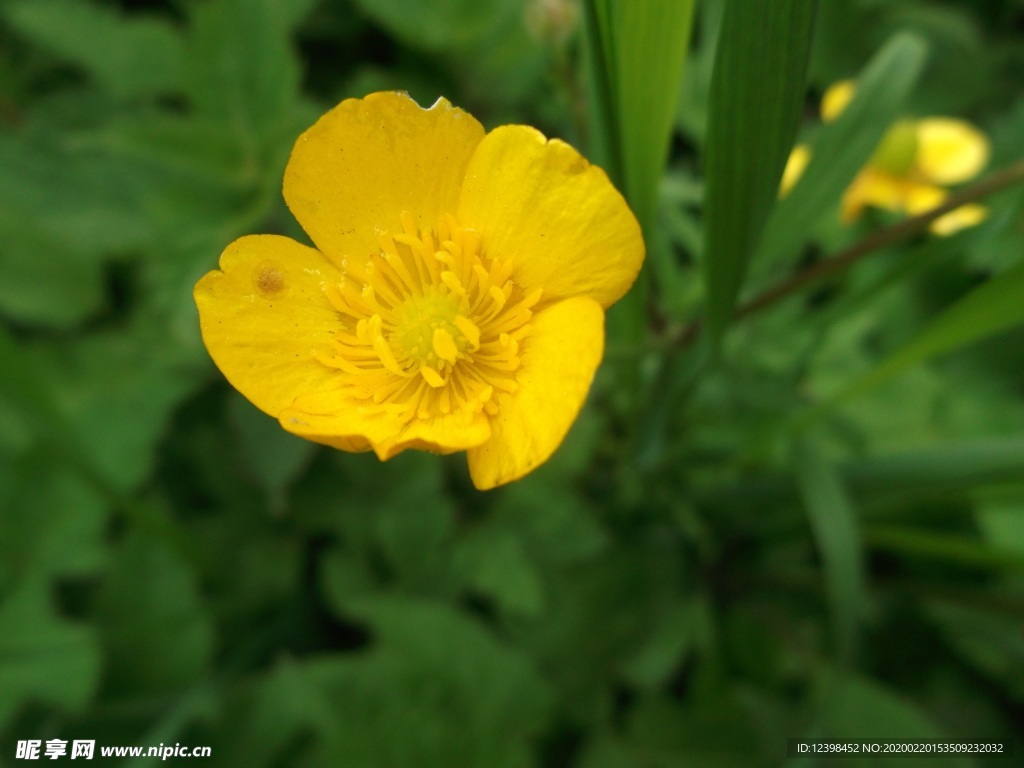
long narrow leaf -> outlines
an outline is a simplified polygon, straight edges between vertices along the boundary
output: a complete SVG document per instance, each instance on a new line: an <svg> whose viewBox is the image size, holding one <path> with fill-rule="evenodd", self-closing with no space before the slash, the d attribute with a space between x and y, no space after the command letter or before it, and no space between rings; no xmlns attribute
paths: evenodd
<svg viewBox="0 0 1024 768"><path fill-rule="evenodd" d="M611 175L628 200L649 241L657 209L658 193L668 152L677 107L691 31L694 0L587 0L588 50L591 58L590 79L596 98L595 123L601 133L594 143L604 151ZM646 330L646 280L642 280L608 316L608 336L620 345L639 346ZM634 393L640 386L637 371L631 370L624 388Z"/></svg>
<svg viewBox="0 0 1024 768"><path fill-rule="evenodd" d="M643 227L649 229L654 215L658 191L677 107L691 31L694 0L654 0L650 2L627 2L623 0L592 0L592 17L598 28L594 46L602 57L610 118L609 125L625 194Z"/></svg>
<svg viewBox="0 0 1024 768"><path fill-rule="evenodd" d="M1024 573L1024 556L1014 552L1001 550L962 535L943 533L894 525L868 527L865 533L866 542L873 548L894 553L902 556L915 557L969 566Z"/></svg>
<svg viewBox="0 0 1024 768"><path fill-rule="evenodd" d="M711 87L705 163L706 180L704 272L707 291L707 319L712 337L717 340L729 322L751 258L775 200L781 175L796 133L803 102L815 0L777 0L771 3L746 0L727 0Z"/></svg>
<svg viewBox="0 0 1024 768"><path fill-rule="evenodd" d="M917 81L927 56L927 45L918 37L907 32L895 37L880 50L857 78L856 95L837 120L823 129L811 146L811 160L795 187L776 207L765 229L757 259L758 264L768 268L782 258L796 253L811 228L824 214L837 205L843 192L866 162L885 132L905 107L906 98Z"/></svg>
<svg viewBox="0 0 1024 768"><path fill-rule="evenodd" d="M834 613L838 644L842 654L848 656L853 652L858 626L867 609L867 601L861 539L853 506L836 467L825 459L816 444L805 438L798 443L795 456L798 485L823 564L826 586Z"/></svg>

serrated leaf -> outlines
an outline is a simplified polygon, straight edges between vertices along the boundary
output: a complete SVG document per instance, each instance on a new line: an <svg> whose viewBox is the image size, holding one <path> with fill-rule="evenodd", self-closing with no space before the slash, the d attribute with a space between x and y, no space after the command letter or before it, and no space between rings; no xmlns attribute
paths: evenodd
<svg viewBox="0 0 1024 768"><path fill-rule="evenodd" d="M1024 262L990 279L957 301L935 318L910 342L885 359L866 375L852 382L813 411L809 418L817 418L844 401L866 392L890 378L910 368L934 357L952 352L1002 331L1008 330L1024 322Z"/></svg>
<svg viewBox="0 0 1024 768"><path fill-rule="evenodd" d="M97 619L106 656L116 662L107 668L106 686L121 694L179 690L201 679L205 673L213 648L212 628L201 607L193 574L184 563L160 542L134 534L123 542L115 556L98 598Z"/></svg>
<svg viewBox="0 0 1024 768"><path fill-rule="evenodd" d="M530 617L537 616L543 609L545 600L543 580L535 564L530 557L521 538L514 531L498 526L484 526L463 539L456 554L457 559L465 573L469 587L484 596L494 600L501 609L510 613Z"/></svg>
<svg viewBox="0 0 1024 768"><path fill-rule="evenodd" d="M287 488L303 468L308 465L316 448L315 444L298 438L282 429L278 421L269 417L241 398L231 398L229 409L232 424L238 433L240 454L253 479L265 493L272 512L281 513L285 508Z"/></svg>
<svg viewBox="0 0 1024 768"><path fill-rule="evenodd" d="M50 239L73 241L76 250L88 253L132 250L147 242L147 224L139 215L140 208L133 180L123 167L110 165L109 159L99 154L75 150L68 146L69 142L57 142L46 136L25 135L17 136L0 131L0 164L5 170L0 176L0 199L11 206L12 216L25 216L41 228L50 230ZM60 259L59 255L40 253L39 257Z"/></svg>
<svg viewBox="0 0 1024 768"><path fill-rule="evenodd" d="M58 618L51 604L46 581L37 577L24 582L18 590L8 595L0 603L0 728L4 727L21 705L29 701L40 702L72 710L84 708L95 689L99 673L100 659L98 647L92 631Z"/></svg>
<svg viewBox="0 0 1024 768"><path fill-rule="evenodd" d="M544 725L551 697L547 686L523 653L500 642L474 620L448 606L429 601L379 596L352 601L349 614L368 624L375 644L357 656L329 657L305 664L303 672L312 685L318 706L316 765L358 765L374 768L415 765L425 768L523 768L531 763L531 743Z"/></svg>
<svg viewBox="0 0 1024 768"><path fill-rule="evenodd" d="M78 440L87 444L91 463L110 485L124 491L136 486L152 468L158 440L173 407L199 382L202 371L156 327L144 328L140 326L127 331L80 337L75 342L45 347L47 377L57 383L55 395Z"/></svg>
<svg viewBox="0 0 1024 768"><path fill-rule="evenodd" d="M104 499L80 477L66 467L54 466L54 456L48 452L36 449L12 463L12 475L6 482L0 481L0 588L23 575L30 573L67 576L93 574L102 563L105 553L104 537L108 511Z"/></svg>
<svg viewBox="0 0 1024 768"><path fill-rule="evenodd" d="M198 114L224 122L237 136L251 156L261 158L266 150L278 146L292 130L291 117L297 105L300 82L300 66L290 38L292 30L310 6L310 2L292 3L283 0L218 0L191 6L191 26L187 43L185 90Z"/></svg>
<svg viewBox="0 0 1024 768"><path fill-rule="evenodd" d="M78 243L20 211L4 206L0 211L0 314L24 324L58 328L72 327L99 310L105 298L102 265L97 254L82 250Z"/></svg>
<svg viewBox="0 0 1024 768"><path fill-rule="evenodd" d="M466 46L480 41L495 31L502 21L521 24L522 0L500 0L488 2L473 0L432 0L426 3L421 0L355 0L364 13L408 45L426 50L435 51Z"/></svg>
<svg viewBox="0 0 1024 768"><path fill-rule="evenodd" d="M6 372L0 379L0 397L23 421L39 440L57 456L70 462L92 479L99 477L97 466L68 413L60 406L53 382L45 366L21 346L4 325L0 325L0 367Z"/></svg>
<svg viewBox="0 0 1024 768"><path fill-rule="evenodd" d="M181 38L172 25L163 19L139 14L125 16L109 8L80 0L18 0L6 9L6 18L18 32L58 55L84 68L103 86L119 97L127 97L165 92L178 86L185 57Z"/></svg>

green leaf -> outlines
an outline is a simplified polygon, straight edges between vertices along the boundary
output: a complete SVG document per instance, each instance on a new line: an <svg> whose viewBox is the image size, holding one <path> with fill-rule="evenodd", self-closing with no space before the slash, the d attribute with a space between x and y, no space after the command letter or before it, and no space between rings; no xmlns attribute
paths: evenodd
<svg viewBox="0 0 1024 768"><path fill-rule="evenodd" d="M229 413L233 427L238 433L238 451L253 479L265 493L271 511L278 514L284 512L286 505L286 493L290 484L309 463L316 448L315 444L297 437L283 430L277 420L269 417L242 398L231 398L229 405Z"/></svg>
<svg viewBox="0 0 1024 768"><path fill-rule="evenodd" d="M65 236L59 229L45 225L22 211L5 205L0 211L0 313L27 324L59 328L74 326L99 310L105 299L102 266L96 253L83 250L78 242Z"/></svg>
<svg viewBox="0 0 1024 768"><path fill-rule="evenodd" d="M430 51L436 51L465 46L479 42L496 30L503 21L509 24L522 24L523 3L519 0L501 0L486 2L475 0L433 0L427 4L420 0L355 0L360 10L408 45Z"/></svg>
<svg viewBox="0 0 1024 768"><path fill-rule="evenodd" d="M711 88L704 164L706 173L704 271L707 299L706 315L712 339L718 340L731 319L749 263L777 195L781 175L795 137L803 101L815 6L814 0L780 0L770 3L729 0L726 5Z"/></svg>
<svg viewBox="0 0 1024 768"><path fill-rule="evenodd" d="M94 3L80 0L17 0L6 9L6 18L18 32L58 55L84 68L104 87L117 96L127 97L165 92L178 86L185 57L181 39L172 25L162 19L135 14L128 17Z"/></svg>
<svg viewBox="0 0 1024 768"><path fill-rule="evenodd" d="M858 625L867 613L868 603L861 540L855 511L840 476L835 467L824 458L820 445L805 439L797 444L794 459L798 483L824 569L826 589L832 606L839 650L842 656L848 660L855 650Z"/></svg>
<svg viewBox="0 0 1024 768"><path fill-rule="evenodd" d="M849 464L844 470L844 476L851 489L866 496L871 493L890 495L895 498L904 498L915 492L946 494L953 490L977 488L989 484L1004 482L1019 478L1024 472L1024 436L1009 436L982 440L967 441L931 447L925 450L866 458Z"/></svg>
<svg viewBox="0 0 1024 768"><path fill-rule="evenodd" d="M541 561L559 564L570 564L592 559L600 555L609 545L609 535L582 498L562 483L532 482L512 484L499 498L492 512L493 521L519 531L526 541L528 551Z"/></svg>
<svg viewBox="0 0 1024 768"><path fill-rule="evenodd" d="M223 121L233 130L251 155L258 156L268 147L275 148L293 131L293 118L298 100L301 70L290 39L291 32L311 6L310 0L296 3L285 0L212 0L190 6L192 23L187 44L186 93L199 114Z"/></svg>
<svg viewBox="0 0 1024 768"><path fill-rule="evenodd" d="M485 526L478 529L462 540L457 555L470 587L477 592L494 600L501 609L510 613L531 617L537 616L544 607L544 587L542 578L524 545L522 538L513 531L497 526Z"/></svg>
<svg viewBox="0 0 1024 768"><path fill-rule="evenodd" d="M652 641L660 629L661 612L674 601L681 577L679 551L667 540L652 536L633 547L621 545L596 557L550 573L547 582L545 611L536 619L511 622L516 639L549 673L549 678L573 704L575 717L592 718L600 711L607 682L596 670L618 670L635 659L639 648Z"/></svg>
<svg viewBox="0 0 1024 768"><path fill-rule="evenodd" d="M856 95L835 122L823 127L811 145L811 160L795 186L777 205L766 226L757 256L757 264L764 270L776 269L779 259L795 259L797 251L821 217L835 208L845 190L868 160L887 129L905 112L907 98L919 78L927 57L927 45L918 37L909 33L901 33L890 40L872 59L856 79Z"/></svg>
<svg viewBox="0 0 1024 768"><path fill-rule="evenodd" d="M976 514L977 523L988 543L995 549L1007 553L1012 552L1024 557L1024 499L1013 502L990 501L979 504Z"/></svg>
<svg viewBox="0 0 1024 768"><path fill-rule="evenodd" d="M110 164L109 157L81 150L69 140L57 141L45 134L11 135L0 131L0 165L5 169L0 178L0 196L15 216L24 216L46 231L51 240L72 242L75 250L90 254L106 251L126 251L138 248L147 241L147 224L139 214L141 208L132 172ZM60 262L62 253L38 253L38 257Z"/></svg>
<svg viewBox="0 0 1024 768"><path fill-rule="evenodd" d="M625 734L617 737L601 734L587 748L580 761L581 768L711 768L739 768L775 764L762 751L753 718L741 698L730 689L727 679L716 680L716 689L698 697L689 696L685 702L680 703L663 696L646 696L630 709Z"/></svg>
<svg viewBox="0 0 1024 768"><path fill-rule="evenodd" d="M0 324L0 366L6 374L0 378L0 400L4 400L35 434L55 455L72 463L92 480L98 477L97 465L65 409L59 403L53 382L46 367L19 345L4 326Z"/></svg>
<svg viewBox="0 0 1024 768"><path fill-rule="evenodd" d="M975 606L940 600L928 600L924 607L931 620L940 627L946 637L967 661L1018 700L1024 699L1024 678L1020 674L1021 666L1024 662L1024 636L1020 631L1019 615L1000 616Z"/></svg>
<svg viewBox="0 0 1024 768"><path fill-rule="evenodd" d="M807 420L821 416L842 402L866 392L899 373L939 355L947 354L1000 332L1008 330L1024 322L1024 262L1001 274L997 275L964 296L931 321L917 337L888 357L867 374L828 398L808 416Z"/></svg>
<svg viewBox="0 0 1024 768"><path fill-rule="evenodd" d="M377 596L352 602L350 614L369 625L375 644L367 651L352 657L328 657L304 665L303 673L312 684L312 699L320 705L316 724L320 743L314 753L319 759L313 764L375 768L414 765L426 768L519 768L530 764L531 744L544 724L550 704L548 687L523 652L507 647L475 621L445 605L426 601Z"/></svg>
<svg viewBox="0 0 1024 768"><path fill-rule="evenodd" d="M989 546L975 539L960 535L942 533L895 525L873 525L866 530L865 539L872 548L912 558L916 557L959 565L1011 571L1024 575L1024 554L1009 552Z"/></svg>
<svg viewBox="0 0 1024 768"><path fill-rule="evenodd" d="M815 737L841 739L939 739L948 737L916 703L877 681L843 672L835 672L824 677L821 693L824 706L822 732ZM882 755L862 756L845 755L842 764L856 768L898 768L919 765L933 766L937 762L932 758L917 759L903 755L891 756ZM968 757L946 756L941 763L952 768L968 768L974 764Z"/></svg>
<svg viewBox="0 0 1024 768"><path fill-rule="evenodd" d="M121 694L179 690L202 679L213 649L212 627L202 611L192 571L168 549L159 542L134 534L122 544L115 557L98 599L98 622L106 657L115 661L106 671L106 686Z"/></svg>
<svg viewBox="0 0 1024 768"><path fill-rule="evenodd" d="M26 128L19 136L0 132L0 199L5 200L0 212L0 312L23 323L61 328L76 325L102 309L105 298L104 262L112 253L125 254L146 245L149 234L134 171L110 163L108 158L67 139L66 135L53 136L42 127L37 131Z"/></svg>
<svg viewBox="0 0 1024 768"><path fill-rule="evenodd" d="M698 637L710 633L710 623L706 605L694 598L668 606L660 612L658 623L651 635L638 649L636 653L622 666L622 677L637 688L653 691L666 684L672 674L684 664Z"/></svg>
<svg viewBox="0 0 1024 768"><path fill-rule="evenodd" d="M46 347L43 352L47 357L46 376L57 384L55 395L78 440L88 445L89 460L109 485L124 491L140 483L152 468L157 445L173 407L198 383L202 369L185 355L156 323L147 327L141 323L129 329L80 337L73 342Z"/></svg>
<svg viewBox="0 0 1024 768"><path fill-rule="evenodd" d="M21 705L29 701L46 703L68 709L81 709L87 704L96 687L101 657L92 631L63 620L56 615L48 594L48 585L43 579L36 577L24 582L21 587L0 603L0 730L4 727Z"/></svg>
<svg viewBox="0 0 1024 768"><path fill-rule="evenodd" d="M656 2L617 2L613 0L593 0L600 32L603 75L607 83L612 134L625 195L646 233L653 224L659 187L667 155L689 44L694 4L693 0L660 0Z"/></svg>
<svg viewBox="0 0 1024 768"><path fill-rule="evenodd" d="M288 656L283 656L269 672L258 680L249 695L234 704L225 714L223 726L217 730L211 740L212 753L222 765L252 768L270 768L287 764L310 765L297 756L305 753L310 730L316 723L329 721L328 703L301 666Z"/></svg>
<svg viewBox="0 0 1024 768"><path fill-rule="evenodd" d="M188 178L194 184L198 181L206 185L237 190L258 182L257 169L238 142L238 138L224 123L203 117L153 112L122 117L97 134L97 142L104 151L131 164L136 174L144 168Z"/></svg>
<svg viewBox="0 0 1024 768"><path fill-rule="evenodd" d="M321 479L319 483L299 483L292 493L291 508L315 529L340 533L345 543L345 554L355 553L360 562L346 563L340 568L338 588L331 593L344 600L347 584L360 581L362 566L369 572L379 572L382 567L393 582L433 594L448 594L459 582L452 561L452 546L456 523L456 508L444 485L443 466L436 456L410 450L383 464L372 455L336 454L328 457L330 473L310 473L310 480Z"/></svg>
<svg viewBox="0 0 1024 768"><path fill-rule="evenodd" d="M0 481L0 556L0 589L20 576L30 573L67 576L93 574L99 569L106 553L104 539L108 519L106 501L78 475L66 467L55 465L53 454L37 449L28 453L12 465L13 473L6 483Z"/></svg>

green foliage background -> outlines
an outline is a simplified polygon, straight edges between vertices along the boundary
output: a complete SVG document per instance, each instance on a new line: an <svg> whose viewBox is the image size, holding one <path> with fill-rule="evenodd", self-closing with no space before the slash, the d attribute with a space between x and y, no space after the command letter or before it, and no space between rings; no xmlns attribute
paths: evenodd
<svg viewBox="0 0 1024 768"><path fill-rule="evenodd" d="M17 739L95 739L100 744L211 744L214 766L646 768L781 765L787 737L1019 738L1024 728L1024 215L1019 185L988 199L989 220L946 240L920 236L880 249L843 274L748 318L733 320L732 304L890 223L880 214L844 229L835 217L841 192L896 116L937 114L967 117L992 137L994 169L1024 155L1024 1L1010 0L842 0L777 2L765 34L736 2L699 1L688 55L689 3L644 4L447 0L0 0L0 765L12 764ZM382 89L406 89L425 106L442 94L486 123L526 122L572 142L606 165L627 192L647 230L648 264L635 292L609 315L610 348L586 409L556 457L522 482L486 495L472 490L462 459L405 454L387 463L319 448L286 434L227 385L203 350L190 288L235 236L274 231L305 239L280 200L281 175L294 137L340 99ZM801 132L825 159L780 206L773 191L802 108ZM848 117L823 131L814 110L825 86L863 71L863 97ZM712 332L686 347L679 332L704 312ZM761 59L782 72L774 86L756 82ZM779 113L748 112L762 87Z"/></svg>

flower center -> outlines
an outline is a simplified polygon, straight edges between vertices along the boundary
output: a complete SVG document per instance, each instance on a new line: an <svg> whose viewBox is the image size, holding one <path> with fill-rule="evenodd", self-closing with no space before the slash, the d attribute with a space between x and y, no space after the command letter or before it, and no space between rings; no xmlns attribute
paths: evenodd
<svg viewBox="0 0 1024 768"><path fill-rule="evenodd" d="M444 216L436 232L418 230L411 215L402 213L403 232L378 231L379 250L365 260L342 259L342 282L325 286L325 294L342 317L344 328L336 333L332 351L318 354L322 363L339 371L339 383L355 397L403 422L455 414L470 420L482 411L492 415L497 412L496 393L515 391L521 343L529 336L532 309L540 299L540 289L526 295L511 279L511 263L485 256L477 231L460 226L452 216Z"/></svg>
<svg viewBox="0 0 1024 768"><path fill-rule="evenodd" d="M454 363L466 350L469 341L456 324L461 307L457 297L431 287L422 296L410 297L395 310L396 321L395 328L389 340L396 357L402 358L437 369L443 366L443 362Z"/></svg>

